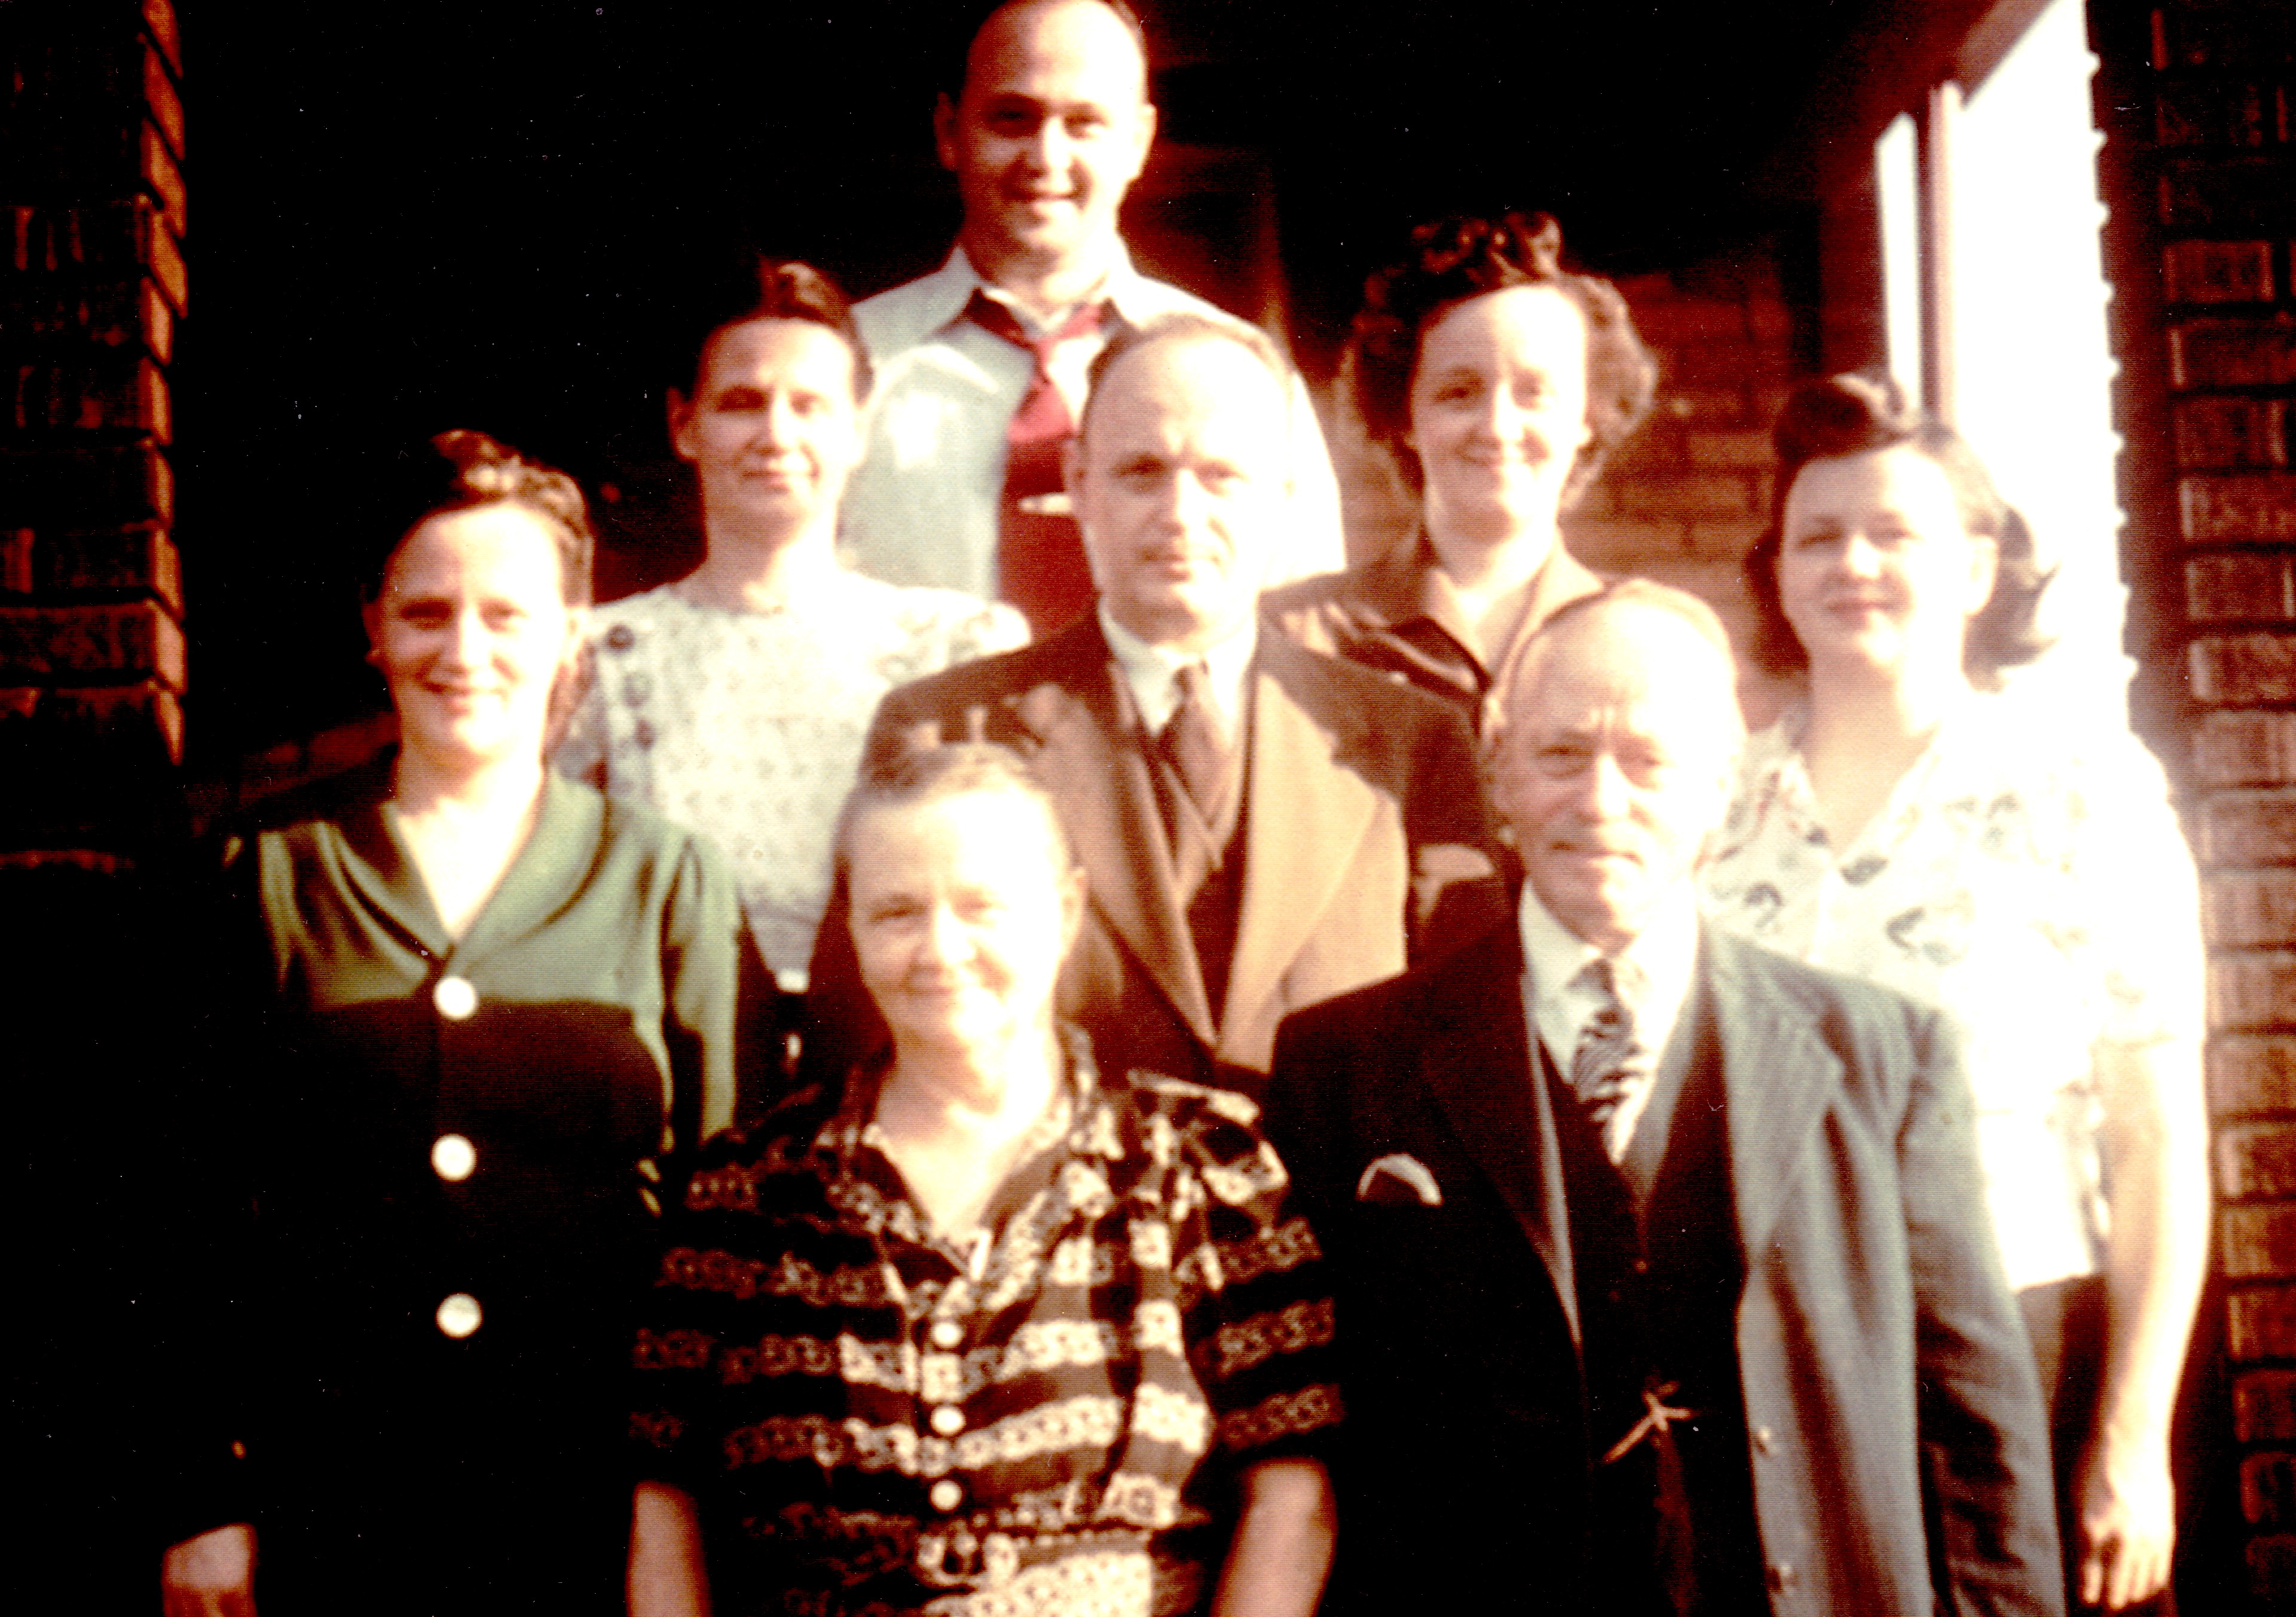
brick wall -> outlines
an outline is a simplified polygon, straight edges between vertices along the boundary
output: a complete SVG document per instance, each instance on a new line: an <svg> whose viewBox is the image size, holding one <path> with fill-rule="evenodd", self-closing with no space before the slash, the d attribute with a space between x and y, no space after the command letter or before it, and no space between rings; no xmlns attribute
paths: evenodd
<svg viewBox="0 0 2296 1617"><path fill-rule="evenodd" d="M181 755L185 661L179 565L172 537L170 365L176 322L185 310L184 131L179 38L168 0L12 0L1 12L0 212L0 750L12 785L0 807L0 861L111 866L160 829L168 814L170 767Z"/></svg>
<svg viewBox="0 0 2296 1617"><path fill-rule="evenodd" d="M2296 469L2292 469L2291 415L2296 415L2296 12L2279 0L2194 0L2165 6L2091 0L2092 36L2102 60L2095 105L2108 140L2101 165L2113 218L2106 238L2122 378L2124 562L2133 587L2131 646L2143 661L2138 718L2184 777L2191 796L2211 958L2210 1080L2219 1210L2218 1235L2247 1589L2261 1608L2296 1605Z"/></svg>
<svg viewBox="0 0 2296 1617"><path fill-rule="evenodd" d="M1712 603L1744 646L1753 621L1740 564L1768 519L1775 478L1769 431L1792 381L1808 368L1798 360L1797 330L1807 330L1811 311L1793 308L1783 286L1781 243L1765 238L1693 267L1618 280L1639 330L1660 360L1660 391L1649 419L1563 524L1567 543L1578 559L1599 570L1646 576L1693 591ZM1753 723L1767 723L1784 689L1750 675L1743 693Z"/></svg>

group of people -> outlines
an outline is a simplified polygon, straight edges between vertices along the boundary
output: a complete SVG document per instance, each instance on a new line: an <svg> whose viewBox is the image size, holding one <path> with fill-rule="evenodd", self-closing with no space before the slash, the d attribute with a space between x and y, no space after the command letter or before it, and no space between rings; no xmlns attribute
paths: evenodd
<svg viewBox="0 0 2296 1617"><path fill-rule="evenodd" d="M182 1254L154 1364L168 1462L152 1480L168 1617L308 1611L1117 1614L1616 1609L1626 1614L2120 1611L2161 1595L2175 1534L2168 1429L2207 1247L2196 894L2160 769L2126 735L2037 732L1996 687L2038 653L2033 543L1962 440L1863 377L1809 383L1780 418L1777 512L1747 564L1764 667L1806 672L1806 695L1750 741L1728 631L1695 596L1578 564L1558 521L1650 408L1657 371L1614 287L1566 268L1551 218L1449 218L1371 281L1347 358L1348 400L1422 502L1410 543L1342 570L1332 472L1303 385L1266 335L1132 270L1116 222L1155 130L1139 21L1117 0L1010 0L987 15L933 125L965 222L943 268L854 308L808 266L773 263L680 354L668 428L699 488L705 559L675 584L593 609L589 523L574 482L477 432L442 434L386 493L367 630L400 725L395 752L233 827L193 911L210 983L189 1065L212 1079L172 1218Z"/></svg>

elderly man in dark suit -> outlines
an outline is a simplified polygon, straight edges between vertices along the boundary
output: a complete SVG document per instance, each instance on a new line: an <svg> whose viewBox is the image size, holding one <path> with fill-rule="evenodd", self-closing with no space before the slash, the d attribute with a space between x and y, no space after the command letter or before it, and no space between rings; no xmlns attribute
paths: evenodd
<svg viewBox="0 0 2296 1617"><path fill-rule="evenodd" d="M1258 624L1256 598L1286 521L1290 394L1281 357L1259 332L1227 321L1179 314L1122 331L1102 355L1066 473L1098 589L1096 611L1037 645L952 669L891 693L876 715L864 768L912 745L976 738L1010 744L1029 756L1062 808L1088 876L1090 912L1067 980L1065 1008L1094 1035L1103 1066L1138 1067L1256 1092L1263 1083L1277 1023L1287 1012L1399 972L1438 932L1473 935L1460 916L1500 909L1467 729L1442 703L1358 668L1307 652ZM816 946L814 1058L845 1059L865 1024L841 907L834 903Z"/></svg>
<svg viewBox="0 0 2296 1617"><path fill-rule="evenodd" d="M1725 808L1741 732L1727 636L1702 602L1634 581L1564 608L1528 648L1489 737L1496 792L1527 874L1518 919L1433 966L1301 1014L1278 1037L1269 1124L1341 1278L1339 1324L1352 1438L1343 1462L1333 1610L1706 1613L2055 1613L2062 1604L2042 1407L2030 1354L1989 1238L1972 1141L1971 1098L1948 1030L1932 1011L1729 940L1700 926L1690 875Z"/></svg>

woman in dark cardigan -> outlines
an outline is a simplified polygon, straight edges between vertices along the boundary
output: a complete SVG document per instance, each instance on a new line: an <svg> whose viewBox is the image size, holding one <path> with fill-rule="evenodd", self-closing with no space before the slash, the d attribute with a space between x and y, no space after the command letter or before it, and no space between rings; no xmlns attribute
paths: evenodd
<svg viewBox="0 0 2296 1617"><path fill-rule="evenodd" d="M629 1498L618 1466L631 1256L647 1225L651 1158L729 1124L753 1056L743 1017L764 985L731 882L692 833L548 773L544 752L578 672L589 583L590 531L573 482L475 432L445 433L411 464L407 511L366 614L372 645L401 723L396 755L314 789L228 838L203 940L214 971L199 1075L220 1133L201 1170L229 1188L236 1219L217 1236L180 1311L183 1445L161 1581L168 1613L329 1612L616 1611Z"/></svg>

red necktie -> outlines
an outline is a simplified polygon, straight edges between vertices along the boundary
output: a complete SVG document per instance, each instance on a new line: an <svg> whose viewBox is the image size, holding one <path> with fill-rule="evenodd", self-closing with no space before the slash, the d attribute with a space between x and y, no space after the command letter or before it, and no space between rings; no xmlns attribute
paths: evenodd
<svg viewBox="0 0 2296 1617"><path fill-rule="evenodd" d="M1097 333L1105 319L1105 305L1096 300L1079 307L1062 327L1039 338L1029 334L1013 310L976 289L966 315L983 329L1030 352L1034 362L1029 386L1007 429L1007 457L1000 507L998 557L999 595L1023 612L1038 638L1079 617L1091 606L1095 593L1078 523L1067 510L1046 508L1062 488L1062 449L1076 430L1068 407L1047 369L1052 352L1062 343Z"/></svg>

